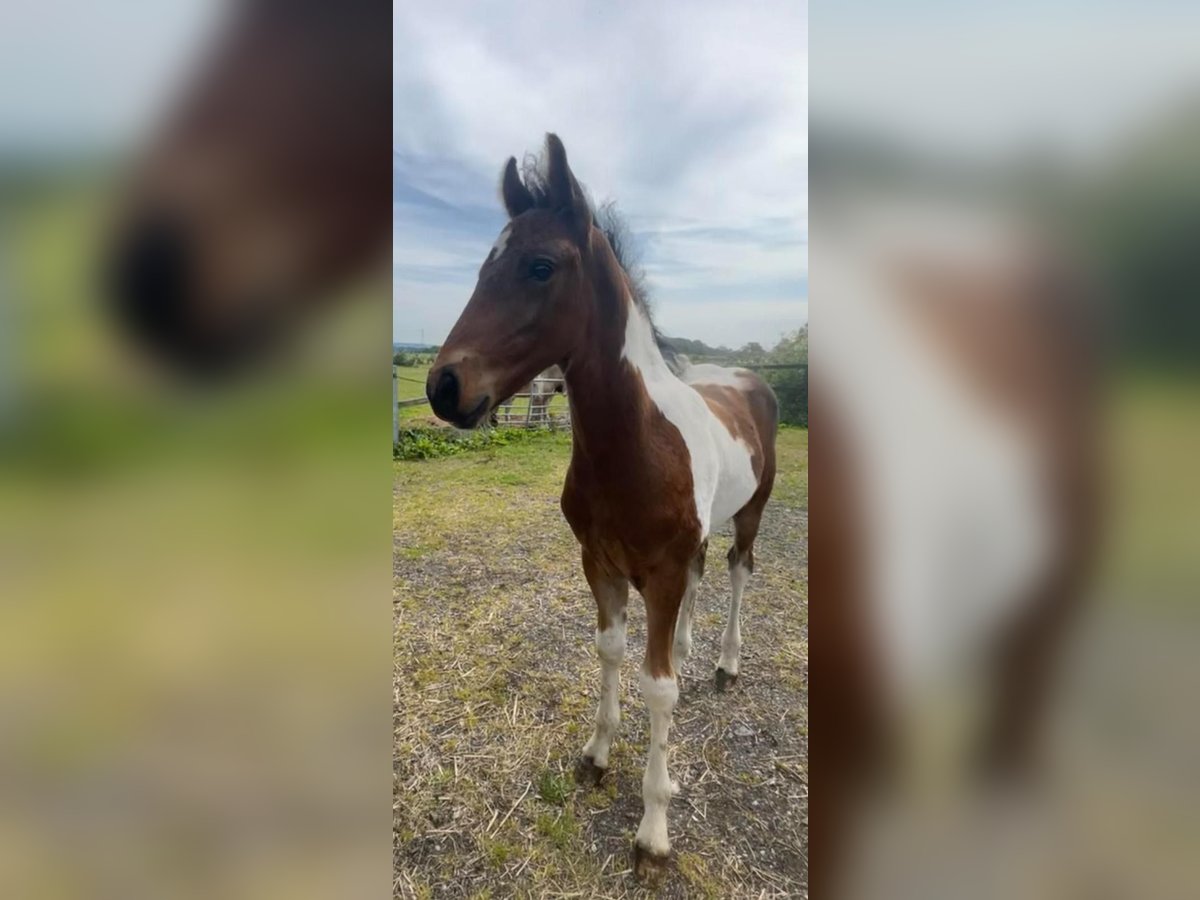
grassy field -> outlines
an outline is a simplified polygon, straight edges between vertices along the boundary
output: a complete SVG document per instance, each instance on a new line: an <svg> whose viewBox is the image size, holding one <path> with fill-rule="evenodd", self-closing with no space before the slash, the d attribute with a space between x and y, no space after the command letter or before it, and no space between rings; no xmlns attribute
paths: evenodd
<svg viewBox="0 0 1200 900"><path fill-rule="evenodd" d="M396 462L394 483L395 763L394 831L396 892L401 896L640 896L629 872L629 852L641 811L641 785L649 723L635 683L644 643L641 600L632 599L629 646L622 678L622 732L613 748L612 770L599 790L576 789L571 776L578 752L588 736L598 696L599 669L593 645L594 604L580 570L577 546L557 506L570 449L570 434L558 432L527 443L427 462ZM669 810L677 864L656 893L665 897L796 896L805 882L807 785L807 431L785 429L779 439L780 475L756 548L757 568L743 604L743 676L727 694L716 694L711 683L729 595L723 559L731 537L715 535L698 604L693 655L684 668L669 765L683 788Z"/></svg>
<svg viewBox="0 0 1200 900"><path fill-rule="evenodd" d="M1195 609L1200 586L1200 480L1195 477L1195 462L1200 456L1200 379L1131 374L1115 383L1107 424L1106 454L1108 463L1106 548L1101 563L1101 582L1110 598L1141 607L1149 605Z"/></svg>
<svg viewBox="0 0 1200 900"><path fill-rule="evenodd" d="M397 397L399 401L424 397L424 385L429 366L393 366L393 374L396 379ZM399 409L399 419L402 424L421 424L434 420L431 411L425 403L411 406L404 406Z"/></svg>

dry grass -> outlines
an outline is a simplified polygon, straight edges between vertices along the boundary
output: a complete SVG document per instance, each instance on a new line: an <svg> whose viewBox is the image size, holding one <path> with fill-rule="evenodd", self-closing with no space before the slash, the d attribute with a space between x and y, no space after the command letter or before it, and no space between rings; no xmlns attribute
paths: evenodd
<svg viewBox="0 0 1200 900"><path fill-rule="evenodd" d="M641 811L640 787L649 727L634 677L642 657L642 604L631 602L629 650L622 678L622 730L613 748L610 772L599 789L576 788L571 773L589 732L598 694L599 671L593 646L594 605L579 568L577 547L558 509L558 495L569 454L569 435L553 435L533 443L431 462L396 462L394 521L395 722L394 803L395 893L403 897L621 897L650 895L631 880L630 849ZM803 896L806 878L807 816L807 432L788 429L780 437L781 477L756 548L757 568L743 604L742 677L726 694L715 694L711 679L729 594L723 563L729 535L715 535L698 604L693 654L684 669L671 739L670 769L683 788L669 809L676 864L653 894L665 897Z"/></svg>

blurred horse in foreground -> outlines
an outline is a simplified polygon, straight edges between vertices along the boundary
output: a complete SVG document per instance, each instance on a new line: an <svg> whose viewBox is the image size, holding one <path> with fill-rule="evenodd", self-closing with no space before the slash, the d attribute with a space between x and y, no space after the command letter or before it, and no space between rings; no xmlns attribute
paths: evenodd
<svg viewBox="0 0 1200 900"><path fill-rule="evenodd" d="M1039 770L1040 733L1054 678L1091 575L1099 513L1098 352L1089 291L1061 256L1018 223L956 203L933 206L924 201L887 208L848 205L815 220L813 383L811 422L810 746L811 808L810 887L814 897L832 896L866 868L856 846L884 809L910 810L903 798L958 797L964 811L982 797L1007 796ZM922 849L894 852L927 877L949 866L936 838ZM913 838L919 829L903 825L890 831ZM907 895L896 879L880 876L898 895ZM927 881L913 895L936 896ZM878 884L853 894L877 896Z"/></svg>
<svg viewBox="0 0 1200 900"><path fill-rule="evenodd" d="M172 367L192 374L211 375L256 361L338 288L386 253L390 210L391 38L381 25L390 20L390 7L382 0L328 4L315 1L246 0L234 6L211 52L133 168L116 217L106 268L112 310L136 342Z"/></svg>

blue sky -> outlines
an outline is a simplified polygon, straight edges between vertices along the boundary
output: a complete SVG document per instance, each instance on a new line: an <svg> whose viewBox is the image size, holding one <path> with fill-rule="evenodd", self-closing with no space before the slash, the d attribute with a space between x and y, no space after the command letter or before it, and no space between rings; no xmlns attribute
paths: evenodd
<svg viewBox="0 0 1200 900"><path fill-rule="evenodd" d="M751 340L770 345L807 321L807 10L801 2L760 3L590 4L530 3L493 5L445 3L394 5L393 233L394 337L397 341L443 340L474 288L478 268L506 220L496 190L506 157L539 151L546 130L560 134L578 176L597 201L614 200L631 225L648 276L659 326L668 334L736 346Z"/></svg>
<svg viewBox="0 0 1200 900"><path fill-rule="evenodd" d="M443 1L394 5L393 233L396 339L443 336L473 287L475 271L504 221L495 192L501 165L508 156L537 150L545 130L559 131L579 175L598 199L615 198L641 237L662 326L670 333L733 344L751 340L767 343L807 320L808 11L800 2L496 3ZM1107 152L1121 136L1163 112L1200 81L1200 56L1195 49L1200 6L1173 1L974 5L937 0L883 6L848 0L813 8L814 115L881 130L957 154L1005 154L1030 142L1084 155ZM6 5L0 13L0 153L89 154L134 145L170 99L225 5L206 0L124 0L109 4L47 0Z"/></svg>

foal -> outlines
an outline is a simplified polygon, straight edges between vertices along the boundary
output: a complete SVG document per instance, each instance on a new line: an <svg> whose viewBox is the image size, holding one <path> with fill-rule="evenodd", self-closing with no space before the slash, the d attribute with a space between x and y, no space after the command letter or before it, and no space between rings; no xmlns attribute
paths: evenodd
<svg viewBox="0 0 1200 900"><path fill-rule="evenodd" d="M552 363L561 365L566 378L573 431L573 452L561 499L562 510L582 548L582 567L597 603L596 645L601 663L601 696L594 732L583 749L580 772L596 781L608 768L610 747L619 721L619 674L626 646L626 607L630 583L643 595L646 608L646 651L639 684L651 718L651 744L643 782L644 813L635 841L635 874L640 878L665 865L669 851L666 806L677 787L667 775L667 737L678 694L675 666L689 655L692 610L710 533L732 517L736 536L728 558L733 593L715 680L719 689L738 676L740 600L753 567L753 545L774 478L777 405L770 388L752 373L706 365L690 366L677 375L662 357L642 294L624 268L614 247L615 234L602 228L569 166L561 140L547 134L544 171L519 176L515 159L509 159L502 177L502 197L510 218L482 266L475 291L428 374L427 393L436 415L466 429L485 420L495 405Z"/></svg>
<svg viewBox="0 0 1200 900"><path fill-rule="evenodd" d="M501 402L498 407L503 410L507 419L511 423L516 398L523 395L528 397L526 425L538 424L543 425L549 424L548 408L555 395L565 393L564 377L561 368L555 365L541 373L518 393ZM498 424L498 415L494 412L491 417L491 425Z"/></svg>

